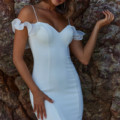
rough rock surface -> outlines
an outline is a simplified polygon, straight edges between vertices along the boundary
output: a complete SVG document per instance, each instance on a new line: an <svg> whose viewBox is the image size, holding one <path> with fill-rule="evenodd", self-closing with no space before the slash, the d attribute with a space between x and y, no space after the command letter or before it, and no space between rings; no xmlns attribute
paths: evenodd
<svg viewBox="0 0 120 120"><path fill-rule="evenodd" d="M120 101L119 103L120 97L120 72L119 74L120 68L120 27L120 0L76 0L77 4L77 11L73 19L75 25L77 29L83 30L86 34L83 40L83 45L85 45L89 38L96 22L100 19L104 17L101 11L107 9L111 11L115 16L115 20L111 24L104 27L100 30L94 52L88 65L82 65L71 53L71 57L76 68L79 74L80 79L82 87L83 94L84 100L84 111L83 120L120 120ZM12 32L11 23L12 20L17 17L21 8L25 5L30 4L35 4L40 0L0 0L0 120L37 120L31 106L28 90L29 90L27 86L20 76L17 70L12 61L12 56L14 33ZM24 59L31 73L32 71L33 63L33 59L31 51L28 47L25 50Z"/></svg>

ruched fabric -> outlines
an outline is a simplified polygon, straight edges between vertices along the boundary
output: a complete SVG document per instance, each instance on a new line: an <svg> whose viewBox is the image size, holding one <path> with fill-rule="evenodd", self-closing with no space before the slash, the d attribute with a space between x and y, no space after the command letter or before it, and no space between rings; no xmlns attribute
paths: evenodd
<svg viewBox="0 0 120 120"><path fill-rule="evenodd" d="M36 23L31 23L27 21L26 21L23 23L21 23L21 20L17 18L16 18L11 22L12 24L12 29L15 34L15 29L19 30L23 30L24 28L24 26L26 26L28 31L28 36L31 36L37 33L38 30L40 29L41 25L38 26ZM75 27L71 25L71 26L73 29L73 39L76 40L82 40L84 35L85 35L85 33L79 30L75 30L77 29ZM37 26L35 27L33 27L33 24ZM38 23L43 23L41 22L40 22Z"/></svg>
<svg viewBox="0 0 120 120"><path fill-rule="evenodd" d="M73 26L72 27L74 32L73 35L73 39L76 40L83 40L83 35L84 37L85 33L79 30L75 30L77 29Z"/></svg>
<svg viewBox="0 0 120 120"><path fill-rule="evenodd" d="M28 22L26 21L23 23L21 23L21 20L17 18L16 18L11 22L12 24L12 29L15 34L15 29L19 30L23 30L24 29L24 25L25 27L26 25L28 32L29 35L32 29L32 25Z"/></svg>

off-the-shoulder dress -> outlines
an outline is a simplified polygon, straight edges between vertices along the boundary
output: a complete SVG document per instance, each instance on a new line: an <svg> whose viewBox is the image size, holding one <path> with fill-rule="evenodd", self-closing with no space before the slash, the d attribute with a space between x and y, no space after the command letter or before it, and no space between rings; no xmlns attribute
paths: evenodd
<svg viewBox="0 0 120 120"><path fill-rule="evenodd" d="M30 23L27 21L23 23L22 24L20 19L16 18L11 22L13 32L15 32L15 29L19 30L23 30L25 25L27 27L28 33L28 40L29 46L32 52L34 60L34 64L33 68L32 77L37 86L47 95L54 100L54 104L47 101L45 101L45 105L47 114L47 118L44 118L44 120L82 120L83 110L83 98L81 86L80 79L74 65L70 58L69 45L73 39L76 40L82 40L85 33L79 30L76 30L75 26L70 25L69 18L68 20L69 24L60 32L57 31L57 30L47 23L41 22L38 21L34 7L32 5L37 21L37 23ZM29 90L30 98L32 107L34 107L33 100L33 96L30 90L29 88ZM37 117L37 113L35 112L35 113Z"/></svg>

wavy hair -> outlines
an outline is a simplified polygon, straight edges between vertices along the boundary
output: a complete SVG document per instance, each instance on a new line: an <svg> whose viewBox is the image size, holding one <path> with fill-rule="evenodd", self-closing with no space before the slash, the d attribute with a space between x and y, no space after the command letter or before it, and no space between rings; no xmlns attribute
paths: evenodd
<svg viewBox="0 0 120 120"><path fill-rule="evenodd" d="M62 13L65 18L72 18L74 14L76 11L76 5L75 0L66 0L64 3L56 7L56 10L61 13ZM39 2L43 1L46 2L48 1L46 0L40 0Z"/></svg>

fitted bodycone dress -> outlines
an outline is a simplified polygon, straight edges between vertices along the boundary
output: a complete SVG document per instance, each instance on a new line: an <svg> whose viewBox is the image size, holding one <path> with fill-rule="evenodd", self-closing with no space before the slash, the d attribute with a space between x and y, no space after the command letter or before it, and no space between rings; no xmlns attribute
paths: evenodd
<svg viewBox="0 0 120 120"><path fill-rule="evenodd" d="M28 42L32 52L34 60L34 64L32 73L32 77L37 86L47 95L52 99L54 100L54 103L50 103L49 101L45 100L45 105L47 116L48 117L43 119L46 120L82 120L83 110L83 97L81 87L80 79L73 63L71 60L70 56L69 45L72 41L73 39L76 40L82 40L85 33L79 30L76 30L75 26L70 25L70 22L68 18L68 25L60 32L57 31L57 30L47 23L41 22L39 22L35 11L34 7L31 5L34 11L37 21L36 23L30 23L26 21L22 24L20 19L16 18L11 22L12 24L12 29L15 34L15 29L19 30L23 30L25 25L27 27L28 33ZM34 108L34 107L33 95L29 88L29 93L32 107ZM37 112L35 112L36 117L37 116Z"/></svg>

